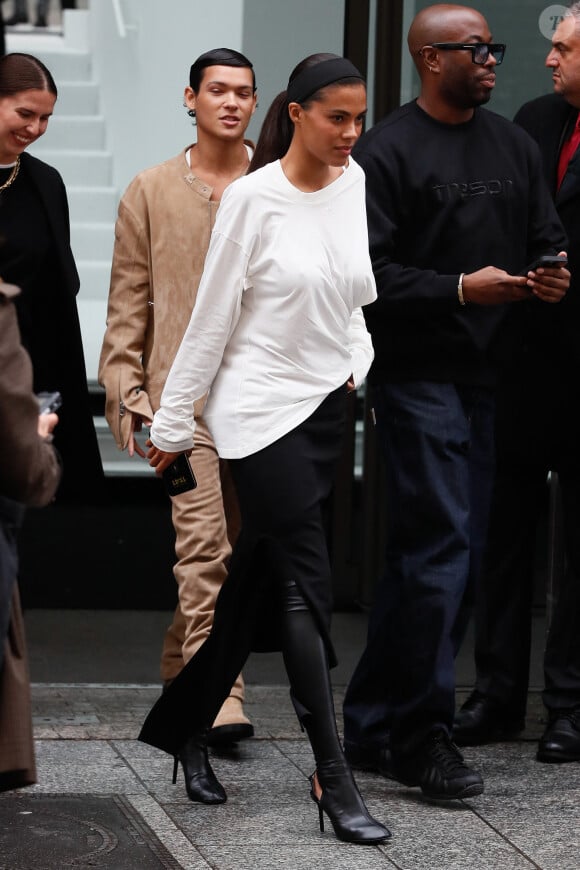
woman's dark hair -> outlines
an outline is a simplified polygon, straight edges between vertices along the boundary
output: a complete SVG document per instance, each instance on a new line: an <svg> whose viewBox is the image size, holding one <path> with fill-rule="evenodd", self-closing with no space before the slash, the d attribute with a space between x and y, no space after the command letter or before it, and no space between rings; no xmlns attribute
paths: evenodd
<svg viewBox="0 0 580 870"><path fill-rule="evenodd" d="M0 98L12 96L22 91L34 89L51 92L56 98L58 95L57 88L52 75L46 66L37 58L31 55L23 53L10 53L0 58Z"/></svg>
<svg viewBox="0 0 580 870"><path fill-rule="evenodd" d="M216 65L247 68L252 70L253 86L253 90L256 91L256 80L253 66L249 59L238 51L226 48L217 48L204 53L197 58L190 68L189 83L193 91L197 94L199 91L204 69L210 66L216 66Z"/></svg>
<svg viewBox="0 0 580 870"><path fill-rule="evenodd" d="M277 95L270 106L264 119L254 153L248 169L248 173L284 156L288 150L294 133L294 126L289 116L288 109L288 93L286 89ZM294 68L289 77L289 84L302 72L325 61L340 59L338 55L330 53L316 53L305 58ZM320 101L323 90L330 85L325 85L312 93L305 99L297 101L306 109L313 102ZM359 76L349 76L332 81L331 85L354 84L360 84L364 80Z"/></svg>

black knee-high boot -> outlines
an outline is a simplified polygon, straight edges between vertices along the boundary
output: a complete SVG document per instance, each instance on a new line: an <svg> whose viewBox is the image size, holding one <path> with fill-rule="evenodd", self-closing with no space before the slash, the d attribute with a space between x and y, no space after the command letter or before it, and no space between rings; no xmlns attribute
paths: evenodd
<svg viewBox="0 0 580 870"><path fill-rule="evenodd" d="M327 814L339 839L353 843L370 844L382 842L391 837L389 830L371 817L359 792L342 749L337 729L327 658L324 643L313 618L296 584L288 584L284 586L283 655L291 687L294 705L301 723L308 735L316 761L316 771L311 777L311 796L319 808L320 827L323 832L323 811Z"/></svg>

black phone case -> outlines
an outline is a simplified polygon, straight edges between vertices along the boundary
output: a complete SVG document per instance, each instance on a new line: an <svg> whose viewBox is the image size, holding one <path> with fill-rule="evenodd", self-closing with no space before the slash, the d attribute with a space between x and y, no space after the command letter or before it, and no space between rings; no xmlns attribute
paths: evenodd
<svg viewBox="0 0 580 870"><path fill-rule="evenodd" d="M174 496L186 491L196 488L197 483L187 455L183 453L161 474L167 491L170 496Z"/></svg>
<svg viewBox="0 0 580 870"><path fill-rule="evenodd" d="M567 258L559 255L546 255L537 258L527 266L525 270L522 274L526 276L529 271L534 271L540 267L553 268L561 266L567 267L568 262Z"/></svg>

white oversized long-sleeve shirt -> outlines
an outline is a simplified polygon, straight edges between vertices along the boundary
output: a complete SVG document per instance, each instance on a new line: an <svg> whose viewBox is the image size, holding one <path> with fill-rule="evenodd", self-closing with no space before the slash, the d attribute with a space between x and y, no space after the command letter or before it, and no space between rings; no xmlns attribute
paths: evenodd
<svg viewBox="0 0 580 870"><path fill-rule="evenodd" d="M356 386L365 378L374 356L361 307L376 300L376 289L369 255L363 171L353 159L335 181L317 192L302 192L288 181L278 160L232 183L224 192L217 215L192 316L168 376L151 430L152 444L165 451L176 452L191 449L194 439L193 401L210 391L203 415L222 458L240 458L264 448L306 420L330 393L353 376Z"/></svg>

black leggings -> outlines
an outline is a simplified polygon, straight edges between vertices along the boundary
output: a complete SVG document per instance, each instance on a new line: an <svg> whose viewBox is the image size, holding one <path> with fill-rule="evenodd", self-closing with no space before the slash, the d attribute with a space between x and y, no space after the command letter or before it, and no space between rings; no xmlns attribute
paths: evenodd
<svg viewBox="0 0 580 870"><path fill-rule="evenodd" d="M284 661L290 684L292 700L300 722L307 731L318 767L342 758L342 750L337 730L328 663L325 645L311 612L297 584L291 580L282 584L282 648Z"/></svg>

